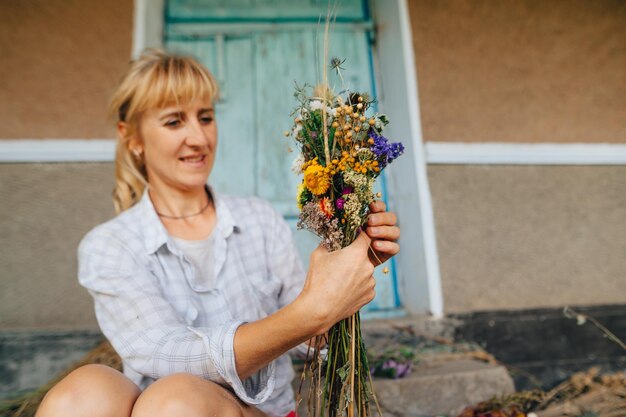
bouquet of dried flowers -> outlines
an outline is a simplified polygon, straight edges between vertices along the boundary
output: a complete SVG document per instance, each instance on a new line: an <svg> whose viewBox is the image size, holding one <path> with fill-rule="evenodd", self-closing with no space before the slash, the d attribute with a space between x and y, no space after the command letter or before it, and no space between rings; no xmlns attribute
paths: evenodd
<svg viewBox="0 0 626 417"><path fill-rule="evenodd" d="M294 139L300 152L293 164L293 171L304 176L297 193L297 202L300 209L298 227L308 229L320 237L323 245L331 252L347 246L355 240L366 221L370 204L375 197L373 190L376 179L388 165L404 152L402 143L392 143L381 134L388 121L384 114L370 113L374 100L366 94L348 91L336 96L326 85L322 84L314 89L306 86L296 88L295 96L298 104L293 113L294 127L286 134ZM327 351L325 364L317 349L310 370L313 376L312 391L316 398L309 402L309 411L314 415L343 416L365 416L369 414L369 398L372 393L369 368L360 330L360 317L358 313L332 326L327 336Z"/></svg>

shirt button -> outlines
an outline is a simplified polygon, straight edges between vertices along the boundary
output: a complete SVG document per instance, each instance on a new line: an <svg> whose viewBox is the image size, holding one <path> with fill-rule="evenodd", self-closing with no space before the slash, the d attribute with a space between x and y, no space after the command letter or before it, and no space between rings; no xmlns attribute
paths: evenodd
<svg viewBox="0 0 626 417"><path fill-rule="evenodd" d="M187 311L186 314L185 319L188 325L191 325L196 319L198 315L198 311L194 306L190 306Z"/></svg>

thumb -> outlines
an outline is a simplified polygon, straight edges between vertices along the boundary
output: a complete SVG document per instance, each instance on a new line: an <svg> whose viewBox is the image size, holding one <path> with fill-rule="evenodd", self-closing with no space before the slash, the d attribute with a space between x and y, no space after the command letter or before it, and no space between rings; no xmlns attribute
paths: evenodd
<svg viewBox="0 0 626 417"><path fill-rule="evenodd" d="M355 247L355 249L362 249L367 250L369 247L371 242L371 238L363 231L361 231L355 241L350 245Z"/></svg>
<svg viewBox="0 0 626 417"><path fill-rule="evenodd" d="M310 260L313 262L321 257L325 254L328 254L328 250L325 248L320 244L316 248L310 255Z"/></svg>

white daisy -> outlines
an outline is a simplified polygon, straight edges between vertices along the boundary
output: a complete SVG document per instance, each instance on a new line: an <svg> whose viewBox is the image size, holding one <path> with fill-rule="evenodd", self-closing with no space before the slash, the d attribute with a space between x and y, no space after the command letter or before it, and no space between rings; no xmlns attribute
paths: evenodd
<svg viewBox="0 0 626 417"><path fill-rule="evenodd" d="M302 173L302 167L305 161L304 156L300 153L295 159L292 164L291 169L296 175L298 175Z"/></svg>
<svg viewBox="0 0 626 417"><path fill-rule="evenodd" d="M309 106L311 110L318 110L322 109L323 105L321 101L319 100L314 100L312 101L311 101Z"/></svg>

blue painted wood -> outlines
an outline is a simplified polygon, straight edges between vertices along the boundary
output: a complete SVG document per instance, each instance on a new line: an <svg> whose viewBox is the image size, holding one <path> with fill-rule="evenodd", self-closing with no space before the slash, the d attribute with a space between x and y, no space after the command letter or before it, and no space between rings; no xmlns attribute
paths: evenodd
<svg viewBox="0 0 626 417"><path fill-rule="evenodd" d="M310 252L317 246L319 239L308 231L296 229L298 211L295 200L295 194L301 179L291 172L291 166L296 154L291 138L285 138L283 133L293 125L289 115L296 104L293 94L295 81L314 85L322 79L320 61L323 56L323 26L318 30L308 27L300 31L265 31L244 35L216 37L201 40L193 37L166 40L166 48L195 56L212 71L221 84L222 98L216 105L219 141L215 167L209 181L220 192L243 195L257 195L270 201L283 215L294 232L295 240L303 260L307 265ZM343 80L334 72L329 72L329 83L337 93L346 88L373 94L373 78L369 47L365 31L353 28L336 27L331 34L329 57L339 57L346 60L342 72ZM393 264L388 262L391 273L383 275L381 267L376 269L377 297L365 310L376 316L394 314L399 305ZM171 8L180 2L182 7L215 4L220 1L175 0L169 2ZM290 1L290 10L303 14L309 10L299 10L294 5L314 2ZM279 2L261 1L267 7L276 7ZM236 4L247 4L246 0L233 3L233 11ZM380 180L378 190L385 191ZM350 2L355 7L358 2Z"/></svg>
<svg viewBox="0 0 626 417"><path fill-rule="evenodd" d="M292 20L317 20L326 16L329 5L333 10L336 17L340 20L357 20L366 18L366 11L361 0L344 0L330 3L326 0L177 0L167 2L166 13L166 22L196 21L206 21L210 22L221 21L238 22L248 20L261 20L282 21L287 19Z"/></svg>
<svg viewBox="0 0 626 417"><path fill-rule="evenodd" d="M191 55L197 58L216 75L218 74L218 60L223 58L225 75L220 82L221 98L215 106L218 129L218 145L215 166L208 182L218 191L242 196L257 195L258 180L253 173L256 162L257 145L255 119L255 104L251 97L254 90L254 75L250 70L252 66L252 52L253 44L249 38L230 40L224 44L224 57L218 58L216 41L169 42L167 46L171 50Z"/></svg>

